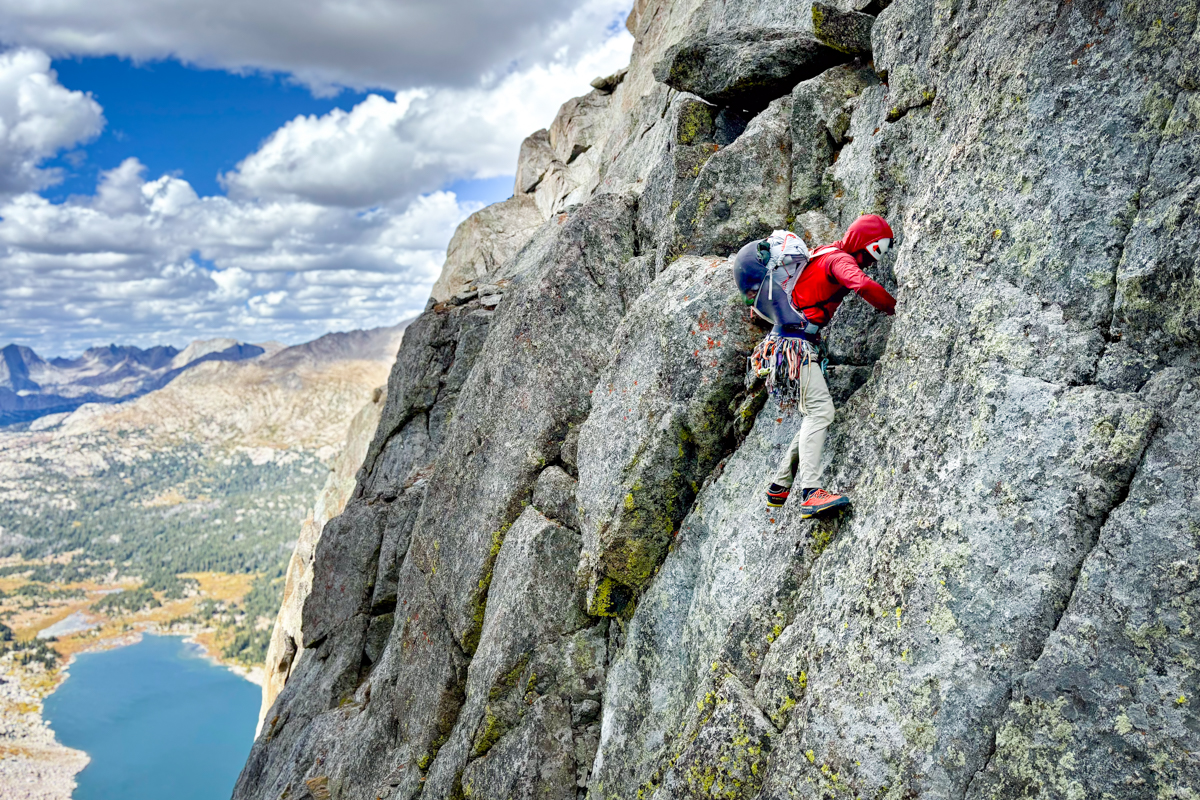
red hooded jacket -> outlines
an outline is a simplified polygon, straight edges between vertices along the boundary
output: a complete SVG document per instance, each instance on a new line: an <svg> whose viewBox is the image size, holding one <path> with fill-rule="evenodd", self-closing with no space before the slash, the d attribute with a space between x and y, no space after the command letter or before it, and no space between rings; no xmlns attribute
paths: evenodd
<svg viewBox="0 0 1200 800"><path fill-rule="evenodd" d="M850 291L856 292L878 310L890 315L894 314L896 301L882 286L865 274L850 254L862 250L870 244L884 238L893 238L892 229L882 217L875 215L863 215L851 224L842 240L814 250L812 259L802 272L793 287L791 297L793 303L813 324L826 325L841 302Z"/></svg>

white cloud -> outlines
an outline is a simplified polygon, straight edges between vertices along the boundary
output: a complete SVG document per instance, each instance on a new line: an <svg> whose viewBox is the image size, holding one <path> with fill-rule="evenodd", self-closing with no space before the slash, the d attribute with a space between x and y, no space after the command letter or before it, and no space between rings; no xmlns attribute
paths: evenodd
<svg viewBox="0 0 1200 800"><path fill-rule="evenodd" d="M625 65L633 39L610 25L628 0L586 0L575 10L550 2L538 7L355 2L337 4L338 20L331 22L333 4L232 3L184 4L140 0L24 2L0 0L0 40L43 47L58 55L115 54L140 58L168 57L232 69L284 70L315 87L333 84L388 86L399 90L392 98L374 94L350 110L293 119L223 177L229 196L200 197L186 180L170 175L152 177L135 157L102 174L94 194L53 204L35 192L55 178L43 160L97 133L103 125L102 109L90 97L59 86L45 54L27 48L0 54L0 171L0 343L18 340L46 354L74 353L100 342L176 344L219 335L251 340L300 341L326 332L392 324L422 310L456 225L478 207L439 189L456 179L512 175L521 139L550 122L562 101L588 91L587 80Z"/></svg>
<svg viewBox="0 0 1200 800"><path fill-rule="evenodd" d="M90 96L78 91L71 91L59 85L46 54L35 50L17 49L0 54L0 195L22 191L40 189L57 181L55 171L37 168L41 162L59 151L91 138L100 132L104 123L101 107Z"/></svg>
<svg viewBox="0 0 1200 800"><path fill-rule="evenodd" d="M459 203L451 192L424 194L402 207L382 207L369 213L293 200L237 200L220 197L199 198L184 180L167 176L146 181L142 164L132 159L102 176L96 196L54 204L30 192L0 203L0 339L28 342L49 353L76 352L101 340L147 345L221 335L257 340L279 338L293 342L333 331L392 324L422 309L453 229L479 205Z"/></svg>
<svg viewBox="0 0 1200 800"><path fill-rule="evenodd" d="M568 98L588 90L588 81L600 74L608 74L627 62L633 39L623 32L572 62L562 59L505 76L489 85L463 89L414 90L397 94L392 101L373 94L349 111L336 110L323 116L299 116L276 131L223 181L232 197L299 197L319 204L361 207L389 201L406 200L444 184L448 178L513 174L519 144L528 134L549 124L560 105Z"/></svg>
<svg viewBox="0 0 1200 800"><path fill-rule="evenodd" d="M176 58L187 63L233 70L263 70L286 73L317 89L333 86L379 87L397 90L432 85L473 86L481 74L523 69L551 59L563 49L583 53L602 39L606 27L623 21L630 0L552 0L495 2L491 0L255 0L206 0L202 2L172 2L165 0L56 0L52 2L0 0L0 40L39 48L54 55L119 55L141 60Z"/></svg>

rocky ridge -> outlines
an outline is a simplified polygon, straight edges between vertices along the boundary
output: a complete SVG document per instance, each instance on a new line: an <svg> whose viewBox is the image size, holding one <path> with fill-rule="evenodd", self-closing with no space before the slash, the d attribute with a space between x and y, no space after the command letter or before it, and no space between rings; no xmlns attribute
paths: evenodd
<svg viewBox="0 0 1200 800"><path fill-rule="evenodd" d="M44 696L56 683L28 668L12 663L10 657L0 662L0 739L0 785L4 785L6 795L23 800L69 800L76 786L74 776L86 766L90 759L86 753L66 747L57 741L54 732L41 717Z"/></svg>
<svg viewBox="0 0 1200 800"><path fill-rule="evenodd" d="M521 148L516 203L479 212L516 238L449 263L429 308L408 330L350 501L319 533L288 672L237 785L234 798L783 797L1193 797L1200 789L1199 647L1192 626L1200 599L1200 285L1194 205L1200 181L1200 36L1193 2L946 3L924 0L803 4L638 0L628 22L637 40L628 70L574 101ZM726 256L742 243L788 225L818 245L866 211L887 216L899 247L875 274L900 300L894 320L849 300L829 330L830 383L838 409L824 467L828 487L852 493L853 510L823 523L763 507L762 485L799 423L798 414L741 382L742 359L760 334L737 303ZM531 200L544 220L519 248Z"/></svg>
<svg viewBox="0 0 1200 800"><path fill-rule="evenodd" d="M0 349L0 426L35 420L47 415L67 413L87 403L115 403L135 398L162 387L187 370L200 364L217 361L233 362L256 358L280 347L271 342L264 346L242 343L226 338L193 341L182 351L170 346L159 346L144 350L136 347L112 345L90 349L76 359L56 358L44 360L28 347L10 344Z"/></svg>
<svg viewBox="0 0 1200 800"><path fill-rule="evenodd" d="M302 638L300 632L303 601L312 590L312 560L316 545L325 524L343 510L354 489L355 477L381 416L384 394L382 386L374 392L370 400L351 420L343 447L332 460L328 477L312 508L307 514L287 567L281 607L274 624L265 662L273 667L268 671L264 670L262 706L259 717L259 727L288 677L297 653L295 643Z"/></svg>

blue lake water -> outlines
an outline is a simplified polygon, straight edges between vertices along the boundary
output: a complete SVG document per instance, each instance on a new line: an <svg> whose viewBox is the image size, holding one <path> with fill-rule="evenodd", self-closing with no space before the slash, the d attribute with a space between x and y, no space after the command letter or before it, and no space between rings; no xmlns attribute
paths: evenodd
<svg viewBox="0 0 1200 800"><path fill-rule="evenodd" d="M64 745L87 752L92 761L78 776L73 800L227 800L252 745L261 695L260 688L202 657L196 647L184 643L182 637L146 635L139 644L113 650L79 655L71 666L69 679L45 701L45 716Z"/></svg>

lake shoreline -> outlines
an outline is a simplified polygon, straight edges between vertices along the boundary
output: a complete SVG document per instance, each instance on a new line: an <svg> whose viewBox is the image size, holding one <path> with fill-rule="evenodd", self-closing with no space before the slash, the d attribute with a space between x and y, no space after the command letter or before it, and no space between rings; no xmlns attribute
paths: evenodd
<svg viewBox="0 0 1200 800"><path fill-rule="evenodd" d="M76 786L75 776L90 763L90 756L83 751L67 747L58 741L56 733L43 719L44 699L60 686L69 676L65 667L53 676L39 675L20 665L9 663L3 673L0 689L0 784L6 787L6 796L19 800L70 800ZM47 678L53 682L53 687L43 693Z"/></svg>
<svg viewBox="0 0 1200 800"><path fill-rule="evenodd" d="M201 638L213 631L209 630L195 634L185 635L185 643L192 645L200 650L204 658L210 661L215 665L230 671L261 689L265 681L265 669L261 666L247 667L239 663L224 660L214 650L210 643ZM181 635L179 634L157 634L161 635Z"/></svg>
<svg viewBox="0 0 1200 800"><path fill-rule="evenodd" d="M205 655L204 649L181 633L162 634L139 630L115 647L98 648L73 663L71 679L45 700L44 713L64 745L87 753L92 758L87 770L76 776L75 800L106 800L117 797L127 800L147 800L171 797L181 800L210 800L230 792L253 742L258 687ZM164 737L163 732L174 728L176 734Z"/></svg>
<svg viewBox="0 0 1200 800"><path fill-rule="evenodd" d="M124 633L97 641L70 655L62 666L51 673L39 669L40 665L23 666L8 662L0 676L0 783L6 790L5 797L14 800L71 800L77 785L76 777L91 761L90 755L84 751L68 747L59 741L57 733L44 717L45 701L69 679L71 668L79 655L115 650L139 644L147 634L157 636L177 636L198 651L198 656L261 688L263 680L262 667L248 668L240 664L223 660L211 642L204 641L216 629L204 628L190 631L164 630L152 623Z"/></svg>

